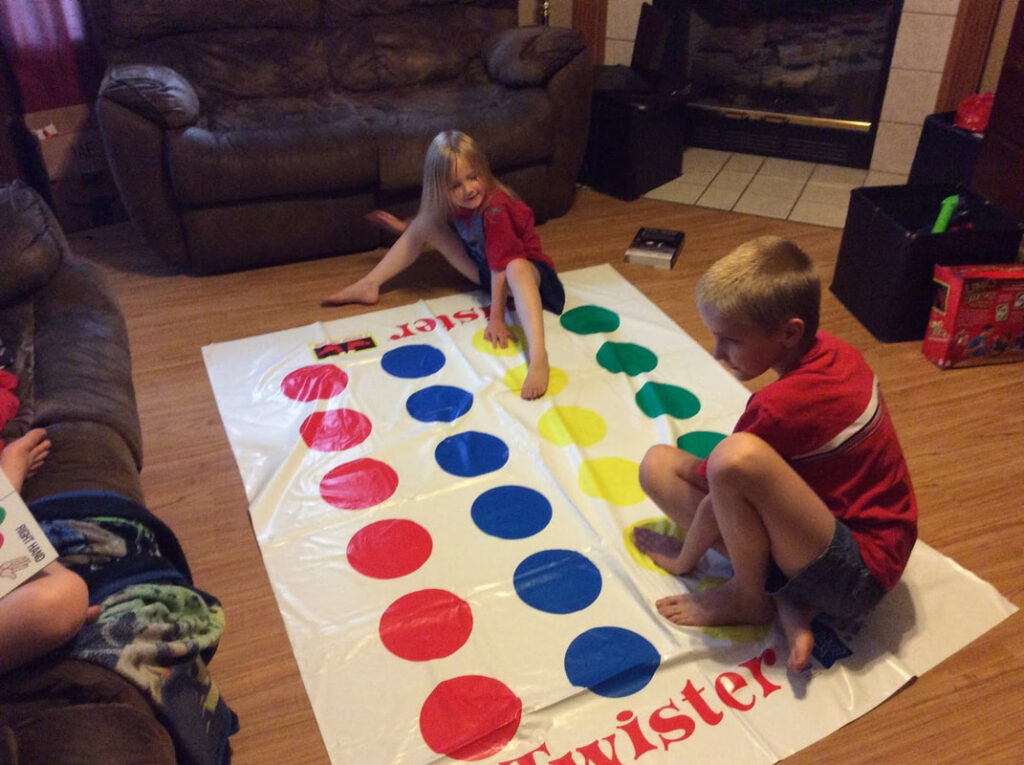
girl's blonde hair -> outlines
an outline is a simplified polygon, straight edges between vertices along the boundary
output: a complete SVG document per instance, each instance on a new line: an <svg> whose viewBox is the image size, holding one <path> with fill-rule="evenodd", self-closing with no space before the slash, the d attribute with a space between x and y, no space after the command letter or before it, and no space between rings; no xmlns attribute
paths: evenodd
<svg viewBox="0 0 1024 765"><path fill-rule="evenodd" d="M436 135L429 146L425 155L420 211L434 217L446 219L452 216L455 211L449 191L455 164L457 160L467 163L482 180L485 192L497 187L514 196L511 191L494 177L484 152L471 137L457 130L448 130Z"/></svg>
<svg viewBox="0 0 1024 765"><path fill-rule="evenodd" d="M710 308L723 317L748 321L769 332L779 328L792 318L801 318L805 325L804 342L812 340L818 329L820 310L820 280L809 257L793 242L774 236L763 236L746 242L713 264L699 280L696 292L697 303Z"/></svg>

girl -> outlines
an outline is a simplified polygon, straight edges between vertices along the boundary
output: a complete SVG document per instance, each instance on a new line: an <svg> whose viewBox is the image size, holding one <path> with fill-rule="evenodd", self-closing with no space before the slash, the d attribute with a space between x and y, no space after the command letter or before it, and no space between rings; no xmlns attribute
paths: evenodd
<svg viewBox="0 0 1024 765"><path fill-rule="evenodd" d="M367 275L345 288L323 299L322 305L331 306L351 303L376 304L381 285L414 263L425 248L434 247L458 272L491 293L491 311L484 337L498 347L507 348L510 334L505 322L505 307L510 290L528 342L529 362L521 393L523 399L541 398L548 388L549 371L542 312L545 308L559 315L564 307L564 290L550 258L542 250L531 209L493 176L483 152L470 137L458 131L444 131L434 138L426 153L420 210L408 224L380 210L369 216L371 220L400 232L398 240Z"/></svg>

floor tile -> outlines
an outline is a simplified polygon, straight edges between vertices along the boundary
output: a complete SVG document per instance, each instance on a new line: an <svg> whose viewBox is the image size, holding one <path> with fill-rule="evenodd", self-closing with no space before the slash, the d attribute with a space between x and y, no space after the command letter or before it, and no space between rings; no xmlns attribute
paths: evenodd
<svg viewBox="0 0 1024 765"><path fill-rule="evenodd" d="M706 184L688 183L678 178L646 193L645 197L683 204L694 204L706 188Z"/></svg>
<svg viewBox="0 0 1024 765"><path fill-rule="evenodd" d="M789 215L794 205L794 199L788 199L773 195L762 195L753 193L749 188L740 198L734 206L732 211L773 218L786 219Z"/></svg>
<svg viewBox="0 0 1024 765"><path fill-rule="evenodd" d="M875 170L870 170L863 185L868 186L905 185L908 178L907 174L893 173Z"/></svg>
<svg viewBox="0 0 1024 765"><path fill-rule="evenodd" d="M749 172L741 172L726 169L719 172L708 186L709 189L713 189L725 191L734 191L739 194L745 190L755 177L753 173Z"/></svg>
<svg viewBox="0 0 1024 765"><path fill-rule="evenodd" d="M758 176L784 178L802 182L807 180L816 166L814 163L803 161L772 157L765 159L758 172Z"/></svg>
<svg viewBox="0 0 1024 765"><path fill-rule="evenodd" d="M799 197L804 184L787 178L764 176L759 173L753 179L747 188L747 193L754 196L772 197L792 203Z"/></svg>
<svg viewBox="0 0 1024 765"><path fill-rule="evenodd" d="M800 199L828 205L839 206L845 208L849 201L851 189L840 186L820 184L812 181L805 186Z"/></svg>
<svg viewBox="0 0 1024 765"><path fill-rule="evenodd" d="M735 153L728 160L724 168L731 171L750 172L757 172L766 159L760 156L747 154Z"/></svg>
<svg viewBox="0 0 1024 765"><path fill-rule="evenodd" d="M796 204L788 217L788 220L808 223L836 228L844 228L848 207L820 203L807 199L801 198Z"/></svg>
<svg viewBox="0 0 1024 765"><path fill-rule="evenodd" d="M683 172L711 170L717 172L722 168L732 155L731 152L722 151L697 147L692 147L685 150L683 156Z"/></svg>
<svg viewBox="0 0 1024 765"><path fill-rule="evenodd" d="M709 188L697 199L697 205L699 206L725 210L731 210L740 196L742 190L715 189Z"/></svg>
<svg viewBox="0 0 1024 765"><path fill-rule="evenodd" d="M809 182L825 185L831 185L846 188L856 188L864 185L868 170L864 169L830 165L818 164L809 178Z"/></svg>

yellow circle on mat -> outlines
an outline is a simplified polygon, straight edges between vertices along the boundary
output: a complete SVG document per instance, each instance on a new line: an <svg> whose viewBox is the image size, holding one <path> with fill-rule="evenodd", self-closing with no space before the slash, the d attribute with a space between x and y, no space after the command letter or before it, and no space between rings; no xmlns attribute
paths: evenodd
<svg viewBox="0 0 1024 765"><path fill-rule="evenodd" d="M771 623L756 625L735 625L699 627L700 631L714 638L740 643L750 643L762 641L768 637L771 629ZM720 577L709 577L698 583L697 591L704 591L724 584L727 580Z"/></svg>
<svg viewBox="0 0 1024 765"><path fill-rule="evenodd" d="M581 489L590 496L605 500L614 505L622 507L634 505L644 500L646 496L639 484L639 464L634 461L613 457L584 460L579 469L578 478Z"/></svg>
<svg viewBox="0 0 1024 765"><path fill-rule="evenodd" d="M521 327L517 325L508 325L509 337L508 347L503 348L495 345L484 337L485 328L477 331L472 338L472 346L480 351L494 356L503 357L516 356L523 352L527 347L525 336Z"/></svg>
<svg viewBox="0 0 1024 765"><path fill-rule="evenodd" d="M545 439L558 446L566 446L573 444L580 446L589 446L597 443L603 439L607 432L607 426L604 419L593 410L572 406L553 406L544 413L538 422L538 430Z"/></svg>
<svg viewBox="0 0 1024 765"><path fill-rule="evenodd" d="M624 545L631 558L642 567L669 576L673 576L653 562L648 555L642 552L637 548L633 538L633 530L637 527L643 527L659 533L676 537L681 540L686 536L678 528L676 524L664 516L658 518L641 520L627 527L623 532L623 539Z"/></svg>
<svg viewBox="0 0 1024 765"><path fill-rule="evenodd" d="M504 377L504 383L513 393L520 393L527 374L528 365L524 363L509 370ZM568 377L564 370L556 367L550 367L549 381L547 390L545 395L555 395L562 391L568 383Z"/></svg>

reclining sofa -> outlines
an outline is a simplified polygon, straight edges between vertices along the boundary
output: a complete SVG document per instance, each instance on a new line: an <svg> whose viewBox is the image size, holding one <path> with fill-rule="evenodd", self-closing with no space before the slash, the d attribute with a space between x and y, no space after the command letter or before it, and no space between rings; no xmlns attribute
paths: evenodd
<svg viewBox="0 0 1024 765"><path fill-rule="evenodd" d="M74 256L53 213L34 189L18 181L0 185L0 339L5 349L3 369L16 379L17 414L0 429L4 444L42 426L53 444L47 458L19 492L60 554L62 563L86 579L91 603L101 606L101 615L68 644L0 676L0 763L14 765L49 763L144 763L155 765L226 765L230 758L229 738L239 727L236 719L207 672L223 626L217 599L194 588L187 559L173 531L146 508L141 479L142 437L134 387L127 326L113 292L97 265ZM170 594L193 604L183 617L155 597ZM175 619L171 626L149 614ZM109 529L126 529L125 538Z"/></svg>
<svg viewBox="0 0 1024 765"><path fill-rule="evenodd" d="M212 274L379 247L385 235L362 218L375 207L406 216L416 210L426 147L440 130L460 129L480 142L496 174L531 206L539 223L569 210L586 143L591 91L591 63L577 30L518 26L518 0L82 0L109 68L98 94L97 115L112 172L127 211L153 248L170 264L196 274Z"/></svg>

